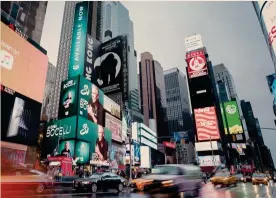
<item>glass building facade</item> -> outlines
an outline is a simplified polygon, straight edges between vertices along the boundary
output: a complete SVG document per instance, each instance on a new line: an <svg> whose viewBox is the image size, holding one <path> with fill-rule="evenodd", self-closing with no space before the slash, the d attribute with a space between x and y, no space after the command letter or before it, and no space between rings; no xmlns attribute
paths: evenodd
<svg viewBox="0 0 276 198"><path fill-rule="evenodd" d="M40 44L42 33L44 22L47 6L48 1L1 1L1 17L3 16L4 17L17 26L26 36L34 41L38 44Z"/></svg>

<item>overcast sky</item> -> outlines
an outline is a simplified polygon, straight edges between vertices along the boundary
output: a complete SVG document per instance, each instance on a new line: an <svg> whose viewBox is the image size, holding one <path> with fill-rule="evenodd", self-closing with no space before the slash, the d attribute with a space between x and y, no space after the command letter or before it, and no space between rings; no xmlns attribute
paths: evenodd
<svg viewBox="0 0 276 198"><path fill-rule="evenodd" d="M184 38L195 33L201 34L203 43L206 47L210 59L214 65L224 63L231 73L233 77L239 98L251 102L255 117L259 118L261 127L276 128L273 121L275 118L272 108L273 97L270 93L266 80L266 76L273 73L273 64L258 21L253 6L251 2L133 2L129 1L123 3L129 11L130 16L134 24L134 34L135 48L139 54L145 51L152 53L154 58L160 62L164 70L177 67L183 71L186 66L185 59L185 53ZM63 12L65 2L53 2L49 1L46 15L41 44L48 51L49 61L56 65ZM263 130L262 131L266 145L271 149L275 163L276 161L276 130Z"/></svg>

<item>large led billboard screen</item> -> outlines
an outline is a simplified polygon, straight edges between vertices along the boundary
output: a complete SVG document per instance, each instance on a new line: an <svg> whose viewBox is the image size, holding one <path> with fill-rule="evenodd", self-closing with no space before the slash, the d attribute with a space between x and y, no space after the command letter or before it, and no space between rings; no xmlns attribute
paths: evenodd
<svg viewBox="0 0 276 198"><path fill-rule="evenodd" d="M196 124L197 136L199 141L206 140L213 140L220 139L220 136L219 131L217 118L215 108L213 105L212 107L208 107L196 109L194 109L195 120Z"/></svg>
<svg viewBox="0 0 276 198"><path fill-rule="evenodd" d="M109 129L112 133L112 139L118 141L118 142L122 142L122 122L118 119L111 115L107 113L105 115L105 127Z"/></svg>
<svg viewBox="0 0 276 198"><path fill-rule="evenodd" d="M243 130L241 122L239 113L238 108L236 101L229 101L224 103L225 117L227 121L228 129L229 133L232 134L236 134L243 133Z"/></svg>
<svg viewBox="0 0 276 198"><path fill-rule="evenodd" d="M193 78L205 75L209 74L208 73L207 65L206 56L205 58L204 50L198 50L196 51L190 52L186 54L186 60L188 67L188 72L189 78Z"/></svg>
<svg viewBox="0 0 276 198"><path fill-rule="evenodd" d="M27 41L21 37L11 29L1 22L1 39L0 54L1 76L1 84L10 88L17 92L34 100L42 104L44 93L45 81L47 72L48 62L48 57L32 45Z"/></svg>
<svg viewBox="0 0 276 198"><path fill-rule="evenodd" d="M40 119L41 105L42 104L25 96L20 94L14 90L2 85L1 86L1 140L20 144L29 145L36 145L37 141L38 130Z"/></svg>

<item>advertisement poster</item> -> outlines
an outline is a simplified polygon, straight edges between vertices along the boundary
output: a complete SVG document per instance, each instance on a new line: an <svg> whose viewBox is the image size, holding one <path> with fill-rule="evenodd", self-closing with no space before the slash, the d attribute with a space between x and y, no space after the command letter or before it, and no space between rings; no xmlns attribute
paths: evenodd
<svg viewBox="0 0 276 198"><path fill-rule="evenodd" d="M192 52L186 55L186 60L188 67L188 72L189 78L192 78L206 75L208 74L207 63L205 55L203 50L199 50L199 51Z"/></svg>
<svg viewBox="0 0 276 198"><path fill-rule="evenodd" d="M135 165L138 164L140 164L140 158L141 160L140 155L140 144L139 143L134 141L133 143L134 157L133 161Z"/></svg>
<svg viewBox="0 0 276 198"><path fill-rule="evenodd" d="M188 52L202 48L203 48L203 44L202 42L201 35L197 34L195 35L193 35L185 38L185 44L186 52Z"/></svg>
<svg viewBox="0 0 276 198"><path fill-rule="evenodd" d="M107 113L105 115L105 127L109 129L112 133L112 139L119 142L122 142L122 122L118 119L114 117Z"/></svg>
<svg viewBox="0 0 276 198"><path fill-rule="evenodd" d="M121 115L120 105L115 102L111 99L105 95L104 96L104 109L110 113L112 113L110 114L120 119Z"/></svg>
<svg viewBox="0 0 276 198"><path fill-rule="evenodd" d="M68 140L60 140L59 144L58 153L58 154L63 155L67 157L74 157L75 155L75 140L70 139Z"/></svg>
<svg viewBox="0 0 276 198"><path fill-rule="evenodd" d="M69 117L73 116L77 114L78 95L79 80L79 76L74 77L70 78L69 79L62 82L61 87L60 97L59 112L59 119L66 118L64 117Z"/></svg>
<svg viewBox="0 0 276 198"><path fill-rule="evenodd" d="M82 77L80 77L79 90L79 102L78 109L79 115L97 124L104 126L104 109L103 105L104 99L104 95L102 91L97 87L86 79Z"/></svg>
<svg viewBox="0 0 276 198"><path fill-rule="evenodd" d="M232 148L235 149L236 149L236 150L239 154L240 155L245 155L244 151L246 148L246 144L244 143L232 143Z"/></svg>
<svg viewBox="0 0 276 198"><path fill-rule="evenodd" d="M270 92L273 93L273 88L272 90L274 82L276 85L276 73L274 74L269 75L265 78L267 78L267 81ZM276 98L276 94L274 94L275 99Z"/></svg>
<svg viewBox="0 0 276 198"><path fill-rule="evenodd" d="M149 147L147 146L141 146L140 148L141 156L144 156L141 159L140 169L141 168L151 168L151 151Z"/></svg>
<svg viewBox="0 0 276 198"><path fill-rule="evenodd" d="M32 146L37 144L38 132L39 125L40 121L41 107L41 103L38 102L32 99L22 95L16 92L16 91L5 86L1 85L1 104L2 102L1 111L1 140L10 142Z"/></svg>
<svg viewBox="0 0 276 198"><path fill-rule="evenodd" d="M226 120L226 116L225 118L226 115L223 104L220 104L221 113L222 115L223 123L224 131L227 136L228 133L227 125Z"/></svg>
<svg viewBox="0 0 276 198"><path fill-rule="evenodd" d="M110 93L119 92L123 92L123 100L127 99L128 87L128 69L127 62L128 64L127 55L127 36L119 36L106 42L101 45L101 56L97 58L94 64L94 70L96 74L96 78L91 80L95 85L102 89L105 94Z"/></svg>
<svg viewBox="0 0 276 198"><path fill-rule="evenodd" d="M55 150L58 151L58 142L61 140L68 139L72 139L76 137L77 120L77 116L71 116L73 117L65 118L63 119L50 122L47 124L47 128L46 133L44 139L44 144L45 152L48 154L54 154Z"/></svg>
<svg viewBox="0 0 276 198"><path fill-rule="evenodd" d="M91 156L92 164L104 163L108 164L110 160L109 158L111 150L112 136L112 134L110 130L94 123L79 116L78 121L77 138L80 140L86 141L86 142L90 143L90 152Z"/></svg>
<svg viewBox="0 0 276 198"><path fill-rule="evenodd" d="M90 151L90 143L83 141L76 141L75 152L75 156L77 160L77 163L81 164L85 164L89 163Z"/></svg>
<svg viewBox="0 0 276 198"><path fill-rule="evenodd" d="M110 167L113 169L119 169L124 170L125 168L125 158L126 148L123 147L125 146L114 144L112 144L112 147L110 156L111 162Z"/></svg>
<svg viewBox="0 0 276 198"><path fill-rule="evenodd" d="M225 102L224 105L225 112L228 125L229 133L232 134L236 134L243 133L243 129L242 126L238 109L236 101L231 101L229 102Z"/></svg>
<svg viewBox="0 0 276 198"><path fill-rule="evenodd" d="M219 155L210 156L212 155L208 156L198 156L199 161L199 165L200 167L211 166L219 166L221 164L221 160Z"/></svg>
<svg viewBox="0 0 276 198"><path fill-rule="evenodd" d="M196 109L194 111L196 125L197 135L199 141L204 140L210 140L220 139L219 129L218 127L217 118L214 105L213 107L208 107Z"/></svg>
<svg viewBox="0 0 276 198"><path fill-rule="evenodd" d="M1 84L10 88L17 92L34 100L40 103L44 102L43 101L45 83L48 65L48 58L45 54L40 51L27 41L21 37L11 29L3 23L1 21L1 35L0 56L1 78Z"/></svg>
<svg viewBox="0 0 276 198"><path fill-rule="evenodd" d="M174 141L178 143L183 139L186 141L184 142L189 142L189 135L187 131L180 131L178 132L173 132L174 137Z"/></svg>
<svg viewBox="0 0 276 198"><path fill-rule="evenodd" d="M70 57L68 68L68 78L73 77L79 75L83 75L84 73L84 68L86 40L87 29L88 17L88 3L89 2L85 1L76 4L75 11L73 29L71 46Z"/></svg>

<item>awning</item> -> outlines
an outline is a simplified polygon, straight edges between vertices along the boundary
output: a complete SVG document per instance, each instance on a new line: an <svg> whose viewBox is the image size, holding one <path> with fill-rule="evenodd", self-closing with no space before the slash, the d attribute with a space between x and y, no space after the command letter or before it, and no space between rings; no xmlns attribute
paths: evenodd
<svg viewBox="0 0 276 198"><path fill-rule="evenodd" d="M60 165L60 162L56 161L53 161L49 163L49 166L56 166Z"/></svg>

